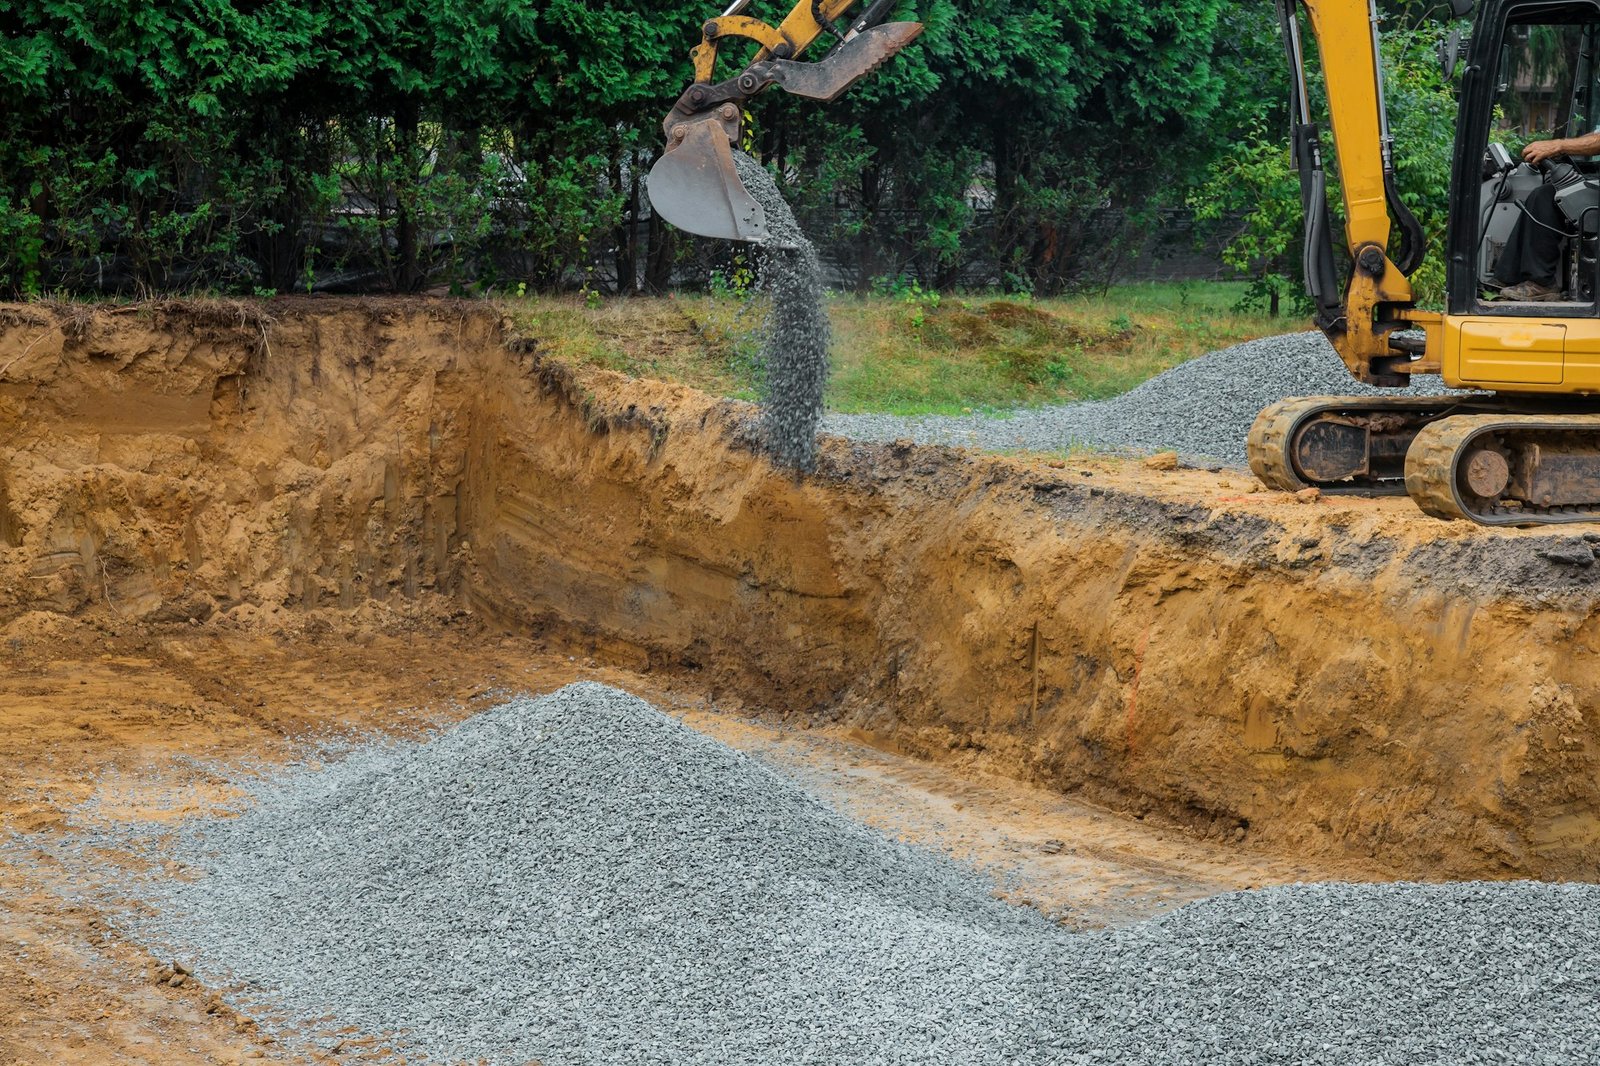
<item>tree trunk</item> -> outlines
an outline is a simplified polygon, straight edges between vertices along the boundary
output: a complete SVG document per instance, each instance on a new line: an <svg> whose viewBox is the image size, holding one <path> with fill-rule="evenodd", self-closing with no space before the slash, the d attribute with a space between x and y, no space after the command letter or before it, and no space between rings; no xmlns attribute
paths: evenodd
<svg viewBox="0 0 1600 1066"><path fill-rule="evenodd" d="M870 289L871 281L877 272L877 219L881 189L879 171L877 165L868 165L862 169L860 175L861 209L863 214L862 225L857 241L858 274L857 279L857 290L864 293Z"/></svg>
<svg viewBox="0 0 1600 1066"><path fill-rule="evenodd" d="M396 189L396 287L403 292L414 292L421 288L425 279L420 260L420 244L417 220L403 193ZM415 151L420 120L419 108L415 100L407 100L396 109L396 153L404 173L399 177L414 190L421 184L422 175L416 172L420 154Z"/></svg>
<svg viewBox="0 0 1600 1066"><path fill-rule="evenodd" d="M610 178L613 187L620 192L626 188L629 196L614 233L614 262L616 274L616 287L618 295L631 294L635 290L636 274L635 222L639 214L639 181L636 167L629 181L625 185L622 162L624 153L620 148L613 156Z"/></svg>
<svg viewBox="0 0 1600 1066"><path fill-rule="evenodd" d="M303 270L306 247L305 221L304 217L306 152L293 150L298 146L296 133L273 122L258 119L258 129L268 129L266 150L276 159L283 182L282 194L262 207L262 217L269 224L256 226L248 238L247 246L259 273L259 283L280 293L291 291L296 285Z"/></svg>
<svg viewBox="0 0 1600 1066"><path fill-rule="evenodd" d="M469 198L484 195L484 182L482 132L478 125L452 120L443 137L449 148L443 160L465 183ZM450 281L453 295L462 292L468 282L479 280L492 271L490 242L476 239L471 243L461 247L452 246ZM493 198L486 198L482 202L482 210L487 213L492 210Z"/></svg>
<svg viewBox="0 0 1600 1066"><path fill-rule="evenodd" d="M675 251L675 233L652 211L648 224L646 269L644 282L646 290L653 294L663 294L671 288Z"/></svg>

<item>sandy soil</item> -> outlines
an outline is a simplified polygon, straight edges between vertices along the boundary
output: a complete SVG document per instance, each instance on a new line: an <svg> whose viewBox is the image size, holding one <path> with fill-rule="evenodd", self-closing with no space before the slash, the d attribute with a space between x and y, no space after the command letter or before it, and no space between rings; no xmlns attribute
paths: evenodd
<svg viewBox="0 0 1600 1066"><path fill-rule="evenodd" d="M861 728L918 757L958 762L1147 816L1167 817L1212 840L1245 836L1309 855L1374 859L1415 876L1587 876L1600 860L1600 566L1573 532L1487 530L1425 518L1404 499L1313 498L1258 491L1246 475L1096 459L1000 457L940 448L824 440L816 472L798 480L766 463L753 439L755 411L686 388L560 364L481 302L301 299L130 306L126 308L0 306L0 619L106 610L133 626L226 618L275 626L306 612L380 610L440 595L515 634L579 633L611 662L690 677L705 691L791 716Z"/></svg>
<svg viewBox="0 0 1600 1066"><path fill-rule="evenodd" d="M1218 890L1312 877L1593 876L1600 851L1600 571L1571 534L1477 529L1425 519L1405 500L1309 499L1257 491L1248 476L1112 460L980 456L939 448L824 441L816 473L799 480L766 464L752 441L753 410L679 387L555 364L480 303L306 300L117 308L0 308L0 828L23 842L0 850L0 1063L227 1062L281 1051L62 895L74 875L35 855L91 794L108 817L179 817L228 798L216 766L288 759L325 731L411 730L471 713L507 691L542 691L589 676L638 692L713 734L757 752L863 821L991 867L1009 892L1078 927L1124 922Z"/></svg>

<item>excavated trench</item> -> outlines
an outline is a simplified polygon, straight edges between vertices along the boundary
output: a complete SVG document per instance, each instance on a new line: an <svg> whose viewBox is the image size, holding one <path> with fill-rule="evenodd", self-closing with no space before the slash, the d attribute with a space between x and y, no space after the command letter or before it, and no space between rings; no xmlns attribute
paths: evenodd
<svg viewBox="0 0 1600 1066"><path fill-rule="evenodd" d="M1302 856L1371 857L1399 875L1591 877L1600 854L1596 570L1581 538L1435 524L1398 501L1305 501L1253 491L1246 476L1102 460L1033 460L827 439L812 475L777 471L758 454L753 408L673 386L553 363L481 303L305 300L256 305L186 304L95 310L0 307L0 628L30 611L82 616L98 611L153 629L448 596L494 627L570 642L620 666L693 676L696 686L781 716L843 722L885 748L1001 772L1140 814L1176 819L1206 837L1251 838Z"/></svg>

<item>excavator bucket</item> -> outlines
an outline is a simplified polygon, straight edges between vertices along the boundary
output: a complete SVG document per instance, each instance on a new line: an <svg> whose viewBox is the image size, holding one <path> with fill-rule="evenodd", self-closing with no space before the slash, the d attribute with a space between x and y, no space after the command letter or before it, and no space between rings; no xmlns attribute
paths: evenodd
<svg viewBox="0 0 1600 1066"><path fill-rule="evenodd" d="M769 237L764 209L751 197L734 169L731 145L719 122L703 120L688 124L683 137L658 160L647 177L647 192L654 209L664 220L682 230L711 238L762 243Z"/></svg>
<svg viewBox="0 0 1600 1066"><path fill-rule="evenodd" d="M669 145L647 177L647 193L654 210L674 227L706 237L762 243L770 237L763 208L749 193L735 170L732 152L739 141L744 101L773 85L799 96L829 102L895 54L923 30L920 23L891 23L857 28L820 61L808 62L759 57L740 75L716 86L697 82L686 91L663 122Z"/></svg>

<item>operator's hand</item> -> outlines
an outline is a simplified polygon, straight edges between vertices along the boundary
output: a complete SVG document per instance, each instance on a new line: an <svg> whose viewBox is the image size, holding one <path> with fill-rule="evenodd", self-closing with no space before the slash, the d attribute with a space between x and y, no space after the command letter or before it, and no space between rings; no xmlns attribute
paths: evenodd
<svg viewBox="0 0 1600 1066"><path fill-rule="evenodd" d="M1564 154L1568 151L1568 144L1563 140L1546 140L1531 142L1526 145L1522 152L1522 156L1527 163L1534 165L1540 164L1556 156Z"/></svg>

